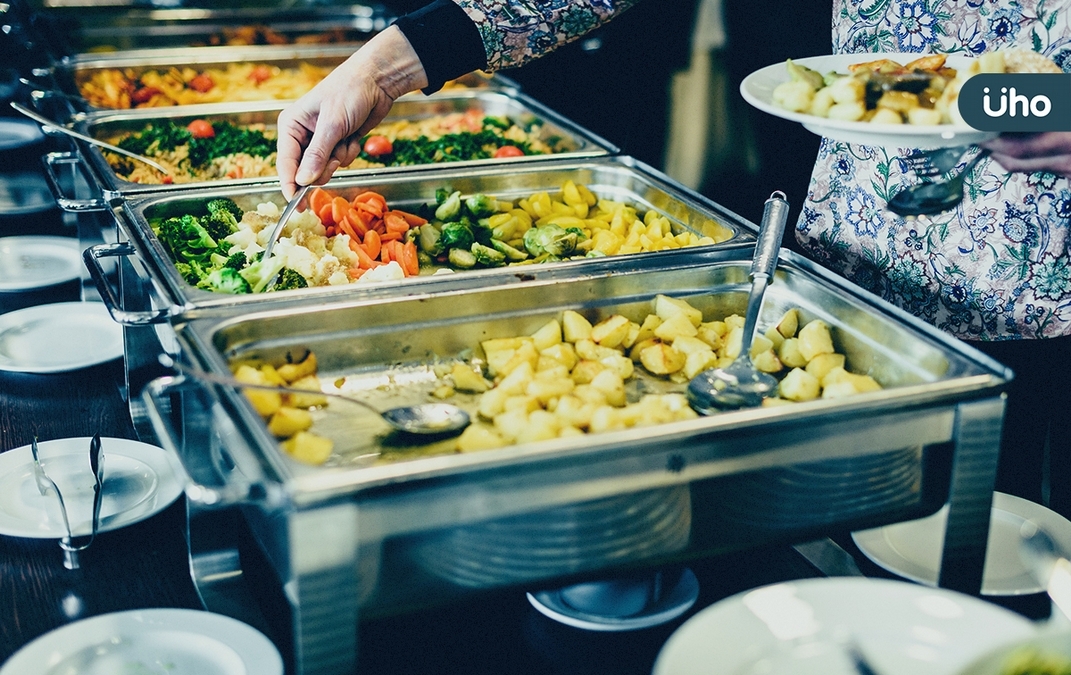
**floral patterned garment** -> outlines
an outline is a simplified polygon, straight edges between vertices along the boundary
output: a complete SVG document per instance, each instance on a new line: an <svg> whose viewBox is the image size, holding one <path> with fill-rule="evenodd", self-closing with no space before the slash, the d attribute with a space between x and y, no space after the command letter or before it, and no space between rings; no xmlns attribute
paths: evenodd
<svg viewBox="0 0 1071 675"><path fill-rule="evenodd" d="M813 258L865 288L959 338L978 340L1029 339L1071 335L1071 262L1068 251L1071 187L1068 179L1045 172L1009 174L985 157L968 177L963 203L953 212L908 221L886 210L886 201L902 187L922 180L906 170L901 158L911 150L861 146L823 139L807 198L797 226L797 239ZM833 48L835 53L892 52L964 52L976 54L1008 46L1032 49L1048 56L1071 73L1071 0L833 0Z"/></svg>
<svg viewBox="0 0 1071 675"><path fill-rule="evenodd" d="M476 24L484 44L487 56L487 70L492 71L514 67L550 52L603 24L634 4L638 0L454 0Z"/></svg>

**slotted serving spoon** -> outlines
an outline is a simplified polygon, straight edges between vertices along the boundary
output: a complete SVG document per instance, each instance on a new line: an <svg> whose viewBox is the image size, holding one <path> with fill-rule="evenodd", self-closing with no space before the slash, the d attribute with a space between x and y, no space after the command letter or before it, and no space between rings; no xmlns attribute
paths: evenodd
<svg viewBox="0 0 1071 675"><path fill-rule="evenodd" d="M169 169L149 158L126 150L122 148L70 129L12 100L10 104L12 108L29 118L41 124L47 129L55 130L66 135L103 148L113 152L144 163L167 175L173 175Z"/></svg>
<svg viewBox="0 0 1071 675"><path fill-rule="evenodd" d="M378 415L388 424L395 429L406 433L420 435L432 435L445 437L459 433L467 427L471 421L469 414L457 406L444 403L429 403L398 407L382 410L367 402L351 396L334 392L315 391L268 384L249 384L230 377L207 372L175 361L169 358L161 358L165 365L173 368L186 375L203 381L241 389L250 389L271 391L301 395L322 395L329 398L340 399L360 406Z"/></svg>
<svg viewBox="0 0 1071 675"><path fill-rule="evenodd" d="M765 291L777 265L781 243L789 208L784 193L777 191L766 201L750 272L752 283L747 306L739 356L728 367L709 369L698 374L689 382L687 393L692 408L704 415L724 410L758 406L777 386L777 380L769 374L758 371L750 359L750 349Z"/></svg>

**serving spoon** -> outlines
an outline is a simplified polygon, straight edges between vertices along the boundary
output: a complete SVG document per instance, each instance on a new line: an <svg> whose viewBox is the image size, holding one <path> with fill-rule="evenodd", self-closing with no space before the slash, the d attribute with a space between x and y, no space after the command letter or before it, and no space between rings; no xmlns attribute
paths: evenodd
<svg viewBox="0 0 1071 675"><path fill-rule="evenodd" d="M750 273L752 281L744 322L739 356L727 367L709 369L697 374L688 384L687 395L692 408L704 415L724 410L758 406L777 386L777 380L769 374L758 371L750 359L750 349L765 291L778 262L779 250L788 214L788 205L783 192L776 191L766 200Z"/></svg>
<svg viewBox="0 0 1071 675"><path fill-rule="evenodd" d="M950 210L963 201L964 195L963 191L964 181L973 168L988 152L983 150L966 163L962 170L955 176L946 180L922 183L902 190L892 197L888 203L889 210L903 217L912 217L935 214Z"/></svg>
<svg viewBox="0 0 1071 675"><path fill-rule="evenodd" d="M230 387L262 390L308 396L317 395L344 400L362 407L378 415L394 429L410 434L421 435L431 435L445 437L459 433L470 424L471 419L468 413L456 406L444 403L429 403L398 407L382 410L365 401L341 393L310 390L267 384L249 384L230 377L207 372L175 361L168 358L162 358L166 365L196 379Z"/></svg>
<svg viewBox="0 0 1071 675"><path fill-rule="evenodd" d="M119 154L144 163L169 176L174 174L166 167L145 156L134 153L117 146L70 129L63 125L35 112L15 101L11 101L10 104L12 108L29 118L43 125L46 130L55 130L66 135L103 148L115 153Z"/></svg>

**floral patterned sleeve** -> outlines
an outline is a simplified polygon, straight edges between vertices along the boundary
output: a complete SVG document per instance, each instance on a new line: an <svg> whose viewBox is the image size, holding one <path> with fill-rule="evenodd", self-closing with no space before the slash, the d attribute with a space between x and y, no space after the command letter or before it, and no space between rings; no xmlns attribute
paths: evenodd
<svg viewBox="0 0 1071 675"><path fill-rule="evenodd" d="M475 24L481 36L486 51L487 69L491 71L518 66L546 54L602 25L637 2L637 0L452 0L460 6Z"/></svg>

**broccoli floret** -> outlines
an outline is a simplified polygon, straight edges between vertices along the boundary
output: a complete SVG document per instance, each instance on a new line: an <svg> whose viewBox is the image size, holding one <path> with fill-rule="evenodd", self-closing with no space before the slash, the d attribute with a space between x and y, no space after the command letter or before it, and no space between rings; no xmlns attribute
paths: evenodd
<svg viewBox="0 0 1071 675"><path fill-rule="evenodd" d="M308 288L308 283L304 276L290 268L285 268L280 273L275 285L271 290L278 291L305 288Z"/></svg>
<svg viewBox="0 0 1071 675"><path fill-rule="evenodd" d="M465 201L465 205L474 218L478 219L487 217L494 214L497 210L498 206L496 198L481 194L477 194L469 197Z"/></svg>
<svg viewBox="0 0 1071 675"><path fill-rule="evenodd" d="M203 267L208 267L211 263L210 257L217 250L217 243L193 215L184 215L177 218L173 217L165 220L161 223L158 235L161 241L171 254L175 263L184 262L188 263L196 261Z"/></svg>
<svg viewBox="0 0 1071 675"><path fill-rule="evenodd" d="M230 212L221 208L212 212L201 221L205 229L215 240L220 241L238 230L238 222Z"/></svg>
<svg viewBox="0 0 1071 675"><path fill-rule="evenodd" d="M220 267L233 269L236 271L243 269L247 263L247 259L245 253L241 251L229 256Z"/></svg>
<svg viewBox="0 0 1071 675"><path fill-rule="evenodd" d="M253 293L258 293L264 291L267 286L279 273L283 269L284 263L282 259L278 256L271 256L268 260L263 260L262 257L238 272L249 284Z"/></svg>
<svg viewBox="0 0 1071 675"><path fill-rule="evenodd" d="M213 270L197 284L198 288L215 292L238 294L251 293L251 286L240 274L237 270L225 267L225 268Z"/></svg>
<svg viewBox="0 0 1071 675"><path fill-rule="evenodd" d="M207 211L211 214L221 211L225 211L232 215L236 220L240 221L244 214L242 210L233 200L227 198L211 199L206 205Z"/></svg>
<svg viewBox="0 0 1071 675"><path fill-rule="evenodd" d="M202 279L204 275L202 269L195 263L176 263L175 267L180 276L188 283L192 285L197 285Z"/></svg>

